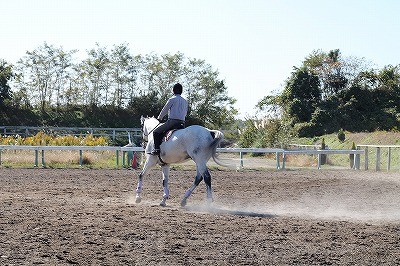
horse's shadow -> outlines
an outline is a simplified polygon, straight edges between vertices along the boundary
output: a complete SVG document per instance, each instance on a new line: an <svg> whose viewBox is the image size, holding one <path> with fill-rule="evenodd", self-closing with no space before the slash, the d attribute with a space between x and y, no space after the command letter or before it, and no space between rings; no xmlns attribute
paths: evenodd
<svg viewBox="0 0 400 266"><path fill-rule="evenodd" d="M185 206L184 209L188 211L195 212L202 212L216 214L224 215L225 214L239 216L255 217L262 218L273 218L277 217L276 215L268 213L257 212L244 210L237 210L227 209L216 206Z"/></svg>

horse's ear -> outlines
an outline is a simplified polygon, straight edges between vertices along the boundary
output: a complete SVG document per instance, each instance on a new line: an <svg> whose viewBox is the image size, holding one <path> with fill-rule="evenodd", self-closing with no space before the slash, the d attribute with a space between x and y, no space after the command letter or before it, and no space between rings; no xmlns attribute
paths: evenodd
<svg viewBox="0 0 400 266"><path fill-rule="evenodd" d="M141 125L143 125L145 120L145 117L142 115L140 119L141 123Z"/></svg>

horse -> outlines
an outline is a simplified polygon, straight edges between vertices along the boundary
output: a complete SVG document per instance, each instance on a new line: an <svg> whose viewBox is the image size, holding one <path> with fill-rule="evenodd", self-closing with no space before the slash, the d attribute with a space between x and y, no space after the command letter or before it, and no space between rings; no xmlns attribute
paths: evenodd
<svg viewBox="0 0 400 266"><path fill-rule="evenodd" d="M224 136L222 132L218 130L211 130L198 125L193 125L173 132L168 141L164 141L160 147L160 155L151 155L150 153L154 146L152 131L161 123L155 118L144 118L142 115L141 119L143 139L147 144L145 148L146 159L143 168L138 177L138 182L136 190L136 203L140 203L142 198L141 196L143 185L143 176L153 167L158 164L161 165L163 180L162 184L163 188L163 196L160 205L166 207L166 202L169 197L168 181L170 164L177 164L191 159L195 162L197 173L193 184L185 193L181 201L181 207L185 206L189 197L203 179L206 185L207 199L208 204L212 203L213 199L211 183L211 176L206 164L211 157L220 166L228 166L217 158L216 151Z"/></svg>

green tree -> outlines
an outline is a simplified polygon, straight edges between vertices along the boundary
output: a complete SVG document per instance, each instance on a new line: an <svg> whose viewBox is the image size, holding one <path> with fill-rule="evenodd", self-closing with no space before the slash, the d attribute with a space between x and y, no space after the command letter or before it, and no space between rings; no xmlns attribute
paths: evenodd
<svg viewBox="0 0 400 266"><path fill-rule="evenodd" d="M188 98L189 104L189 113L188 120L189 124L198 123L209 127L220 128L233 122L236 111L233 106L235 99L228 96L226 84L219 77L219 73L203 60L187 58L181 53L158 55L154 54L142 55L132 55L127 44L114 45L111 50L98 44L94 48L87 51L87 57L79 62L74 62L72 56L77 51L67 51L45 43L33 51L29 51L15 66L16 73L13 84L13 102L18 106L29 108L33 107L39 109L44 113L55 108L60 112L69 107L72 111L76 107L95 111L88 114L99 113L103 107L113 111L126 108L133 113L142 112L141 115L157 115L172 92L171 88L176 82L180 82L184 88L184 96ZM53 116L62 117L58 113Z"/></svg>
<svg viewBox="0 0 400 266"><path fill-rule="evenodd" d="M6 62L7 61L1 60L0 61L0 107L4 107L6 102L6 101L11 99L11 89L9 85L9 82L13 75L12 68L13 67Z"/></svg>
<svg viewBox="0 0 400 266"><path fill-rule="evenodd" d="M160 106L156 113L150 114L156 116L166 101L171 95L171 88L176 82L180 82L184 88L184 95L188 100L189 107L188 124L199 124L215 128L219 128L225 125L232 123L237 112L233 107L235 100L227 95L227 88L223 80L220 80L218 71L213 70L212 67L203 60L186 58L181 52L173 55L169 54L159 56L152 54L141 57L141 69L139 73L139 79L138 83L143 86L139 93L140 97L150 98L153 102L151 106ZM138 102L138 98L134 97L134 102Z"/></svg>
<svg viewBox="0 0 400 266"><path fill-rule="evenodd" d="M291 118L294 123L305 122L310 121L312 114L321 100L320 83L318 77L309 71L304 67L296 68L289 79L287 80L285 88L282 94L281 103L284 110L287 116Z"/></svg>
<svg viewBox="0 0 400 266"><path fill-rule="evenodd" d="M129 48L127 44L116 45L111 51L110 58L111 77L112 77L113 94L114 93L111 104L120 108L126 105L127 102L134 96L136 87L137 75L137 68L135 64L134 58L131 54Z"/></svg>
<svg viewBox="0 0 400 266"><path fill-rule="evenodd" d="M78 68L80 80L78 85L82 91L83 99L85 105L92 105L96 106L107 105L112 97L110 92L111 78L111 67L110 53L106 47L102 47L97 43L95 48L92 49L87 52L87 58L80 63Z"/></svg>
<svg viewBox="0 0 400 266"><path fill-rule="evenodd" d="M321 84L322 99L326 99L351 85L354 80L358 77L359 73L367 70L370 65L364 61L366 60L353 57L344 58L338 48L330 51L327 53L320 50L316 50L306 57L303 64L308 70L319 77Z"/></svg>
<svg viewBox="0 0 400 266"><path fill-rule="evenodd" d="M32 51L27 51L25 56L22 57L17 63L15 69L16 73L13 85L14 84L16 92L16 99L30 105L38 106L42 112L48 107L53 104L60 105L64 92L67 86L72 67L72 55L77 51L64 51L62 47L57 48L55 46L44 43L43 45Z"/></svg>

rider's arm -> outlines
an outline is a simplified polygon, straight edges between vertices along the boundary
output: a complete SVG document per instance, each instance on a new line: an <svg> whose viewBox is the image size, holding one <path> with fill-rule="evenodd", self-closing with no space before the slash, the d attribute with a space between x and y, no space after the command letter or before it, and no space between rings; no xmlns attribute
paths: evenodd
<svg viewBox="0 0 400 266"><path fill-rule="evenodd" d="M171 99L168 99L167 103L165 105L161 111L157 118L158 120L162 120L168 113L168 112L171 107L173 103Z"/></svg>

